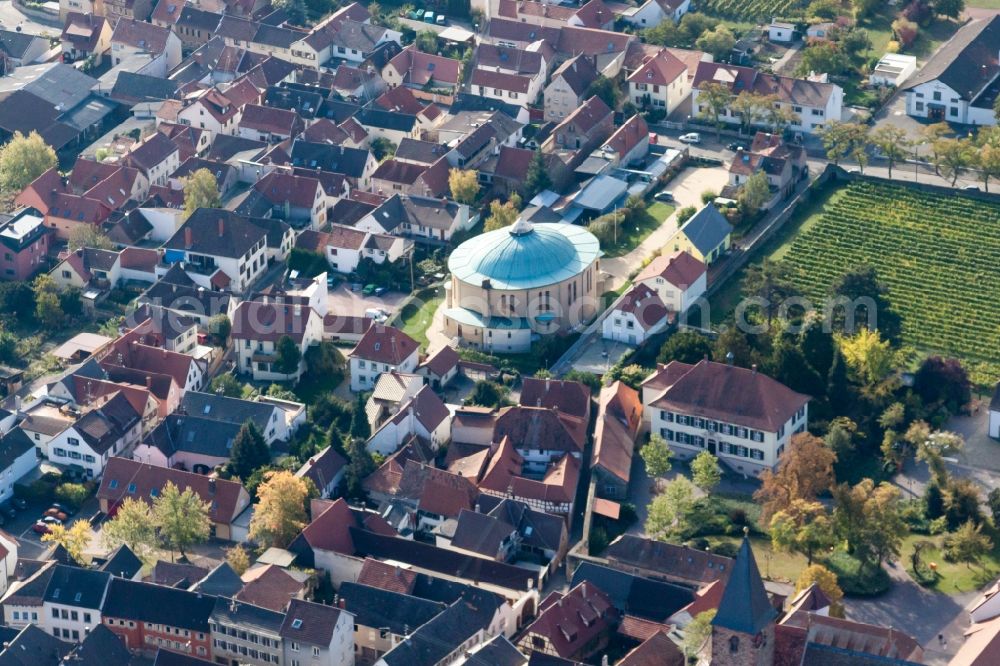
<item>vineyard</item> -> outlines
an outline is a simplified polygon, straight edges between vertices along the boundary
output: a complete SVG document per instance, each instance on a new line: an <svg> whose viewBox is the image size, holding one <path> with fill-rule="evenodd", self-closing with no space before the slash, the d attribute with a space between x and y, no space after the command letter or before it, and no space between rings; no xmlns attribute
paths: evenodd
<svg viewBox="0 0 1000 666"><path fill-rule="evenodd" d="M815 224L802 231L792 242L784 258L797 274L796 280L806 294L819 300L842 274L862 264L872 265L889 289L890 302L903 319L903 342L924 351L962 358L977 384L991 385L1000 379L1000 364L995 362L1000 343L1000 291L996 288L1000 270L1000 206L960 196L940 196L904 187L856 181L829 198Z"/></svg>
<svg viewBox="0 0 1000 666"><path fill-rule="evenodd" d="M697 11L707 14L735 21L755 22L760 21L769 21L775 17L788 17L797 12L803 5L799 0L703 0L697 3Z"/></svg>

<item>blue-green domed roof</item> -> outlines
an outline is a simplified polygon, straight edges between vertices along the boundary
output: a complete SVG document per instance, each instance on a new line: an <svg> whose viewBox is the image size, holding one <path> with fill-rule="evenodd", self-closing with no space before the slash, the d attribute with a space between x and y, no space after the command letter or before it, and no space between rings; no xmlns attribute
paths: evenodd
<svg viewBox="0 0 1000 666"><path fill-rule="evenodd" d="M594 262L601 254L599 240L583 227L560 223L533 224L519 220L515 225L482 234L463 243L451 253L448 264L450 272L461 281L478 286L485 280L490 280L492 288L511 290L536 288L560 282L578 275Z"/></svg>

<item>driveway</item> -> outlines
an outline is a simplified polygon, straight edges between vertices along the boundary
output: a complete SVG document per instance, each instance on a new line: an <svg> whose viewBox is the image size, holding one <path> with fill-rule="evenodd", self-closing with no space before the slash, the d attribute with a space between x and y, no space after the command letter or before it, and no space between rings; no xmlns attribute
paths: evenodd
<svg viewBox="0 0 1000 666"><path fill-rule="evenodd" d="M608 273L612 276L605 289L610 290L619 288L627 279L630 273L641 266L643 260L664 249L677 230L676 210L637 247L627 254L620 257L601 259L601 270ZM723 167L700 168L696 167L688 167L683 170L672 180L665 185L664 189L672 192L677 210L687 206L702 207L701 194L708 189L718 193L728 182L728 171Z"/></svg>

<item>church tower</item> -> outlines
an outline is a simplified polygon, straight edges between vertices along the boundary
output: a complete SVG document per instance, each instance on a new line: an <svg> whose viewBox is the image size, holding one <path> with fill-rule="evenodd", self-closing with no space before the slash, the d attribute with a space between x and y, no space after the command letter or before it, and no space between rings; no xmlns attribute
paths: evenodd
<svg viewBox="0 0 1000 666"><path fill-rule="evenodd" d="M747 537L745 535L735 561L734 567L727 583L716 615L713 619L709 662L714 666L772 666L774 658L775 626L776 611L769 600Z"/></svg>

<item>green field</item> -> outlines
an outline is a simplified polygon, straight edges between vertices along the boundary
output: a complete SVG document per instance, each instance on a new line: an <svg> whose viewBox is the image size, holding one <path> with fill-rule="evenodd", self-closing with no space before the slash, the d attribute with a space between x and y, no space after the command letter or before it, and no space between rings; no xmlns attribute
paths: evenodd
<svg viewBox="0 0 1000 666"><path fill-rule="evenodd" d="M775 17L785 17L795 14L801 13L804 4L795 0L704 0L698 4L698 11L722 18L740 21L768 21Z"/></svg>
<svg viewBox="0 0 1000 666"><path fill-rule="evenodd" d="M444 299L444 288L437 287L424 290L418 293L415 300L407 304L402 310L398 324L405 333L421 344L421 348L426 349L428 343L427 332L435 312Z"/></svg>
<svg viewBox="0 0 1000 666"><path fill-rule="evenodd" d="M816 214L805 216L805 222L767 254L789 263L804 294L819 301L842 274L865 263L874 266L888 288L893 307L903 318L903 342L925 352L943 354L963 359L977 383L991 384L1000 378L1000 364L996 364L996 350L1000 348L1000 295L995 286L1000 260L1000 204L980 202L960 195L942 196L896 185L855 182L834 192Z"/></svg>

